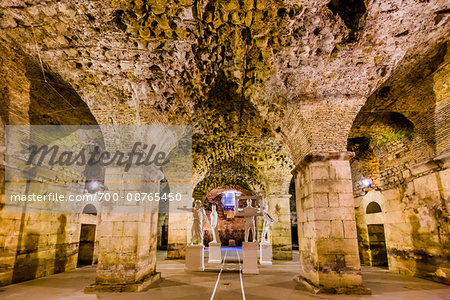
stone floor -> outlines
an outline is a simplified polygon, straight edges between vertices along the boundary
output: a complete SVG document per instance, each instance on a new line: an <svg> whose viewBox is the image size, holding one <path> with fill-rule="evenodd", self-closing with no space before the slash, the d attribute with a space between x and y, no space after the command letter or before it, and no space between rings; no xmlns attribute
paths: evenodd
<svg viewBox="0 0 450 300"><path fill-rule="evenodd" d="M324 295L313 295L305 291L297 290L293 278L298 272L298 261L282 262L276 262L271 266L260 266L260 275L244 275L240 273L240 267L242 257L241 248L223 248L223 255L227 255L225 264L206 264L206 272L185 273L183 260L159 260L158 269L161 273L163 279L152 286L149 290L139 293L131 293L113 294L109 293L95 294L84 294L83 289L95 280L95 267L86 267L75 270L0 288L0 299L92 299L193 299L197 300L206 299L278 299L282 300L293 299L404 299L412 300L417 299L450 299L450 287L430 281L393 274L384 269L372 268L363 268L363 275L364 285L372 290L372 296ZM158 253L158 259L164 259L164 253Z"/></svg>

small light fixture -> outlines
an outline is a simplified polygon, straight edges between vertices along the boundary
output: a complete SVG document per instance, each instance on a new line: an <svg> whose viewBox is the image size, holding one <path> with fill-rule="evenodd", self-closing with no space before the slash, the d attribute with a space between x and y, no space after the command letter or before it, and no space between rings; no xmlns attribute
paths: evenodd
<svg viewBox="0 0 450 300"><path fill-rule="evenodd" d="M99 181L95 180L91 180L86 183L86 188L89 194L90 193L95 193L102 190L104 188L103 184Z"/></svg>
<svg viewBox="0 0 450 300"><path fill-rule="evenodd" d="M372 180L367 178L365 178L361 181L362 183L362 185L366 188L370 188L372 185Z"/></svg>

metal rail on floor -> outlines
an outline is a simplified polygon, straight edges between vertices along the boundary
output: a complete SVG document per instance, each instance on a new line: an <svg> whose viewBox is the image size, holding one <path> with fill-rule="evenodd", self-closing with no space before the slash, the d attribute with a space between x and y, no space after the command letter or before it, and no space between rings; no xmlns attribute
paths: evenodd
<svg viewBox="0 0 450 300"><path fill-rule="evenodd" d="M240 278L241 288L242 296L243 300L245 300L246 299L243 285L242 272L242 266L240 261L240 257L238 252L237 249L235 249L238 257L239 263L239 270Z"/></svg>
<svg viewBox="0 0 450 300"><path fill-rule="evenodd" d="M215 296L218 285L220 281L221 275L223 271L226 260L226 259L228 252L228 247L225 251L224 259L223 260L217 279L211 296L210 300L213 300ZM242 266L239 253L237 249L238 248L233 249L235 250L238 258L239 266L239 272L241 289L242 297L243 300L246 300L243 282L242 273Z"/></svg>
<svg viewBox="0 0 450 300"><path fill-rule="evenodd" d="M221 268L219 272L218 277L215 284L213 292L211 296L210 300L213 300L215 295L218 284L220 280L220 279L223 269L225 263L228 250L226 250L223 261L221 267Z"/></svg>

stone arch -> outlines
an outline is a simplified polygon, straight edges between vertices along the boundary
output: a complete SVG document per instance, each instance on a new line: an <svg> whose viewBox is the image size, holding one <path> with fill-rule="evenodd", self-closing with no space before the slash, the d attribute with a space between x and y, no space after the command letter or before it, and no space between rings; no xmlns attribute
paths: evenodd
<svg viewBox="0 0 450 300"><path fill-rule="evenodd" d="M240 186L246 190L250 191L254 194L258 194L262 193L264 189L264 185L260 182L251 177L243 176L238 176L233 178L229 178L225 176L222 175L218 176L209 176L204 179L199 183L195 186L193 193L193 197L197 199L203 200L206 196L207 192L219 187L224 186Z"/></svg>
<svg viewBox="0 0 450 300"><path fill-rule="evenodd" d="M443 83L450 58L448 42L435 41L423 44L416 48L414 53L408 53L392 72L391 76L370 95L354 121L349 137L354 136L356 132L364 132L364 124L374 123L374 121L395 124L410 132L402 132L412 139L417 134L421 140L425 141L433 152L439 154L442 147L436 144L443 142L437 131L442 131L442 120L446 108L441 105L446 92L443 87ZM421 59L417 61L415 53L420 53ZM402 128L396 128L397 132Z"/></svg>
<svg viewBox="0 0 450 300"><path fill-rule="evenodd" d="M447 223L445 202L441 194L437 191L441 189L441 163L447 159L448 139L444 133L448 128L443 120L448 111L448 105L444 105L443 98L449 99L443 82L448 79L449 44L443 40L434 40L420 45L404 57L386 80L370 95L354 121L348 138L348 150L354 151L356 155L352 160L353 193L355 197L358 240L361 262L371 265L370 230L384 226L389 263L392 270L436 278L435 271L441 266L437 259L446 253L444 243L429 243L433 238L438 240L435 229ZM381 208L381 212L366 214L366 208L373 199ZM360 184L361 178L371 178L375 184L369 188L362 188ZM414 253L421 253L422 257L427 257L426 261L414 258ZM433 216L429 213L431 208L435 212ZM447 281L440 276L439 281Z"/></svg>
<svg viewBox="0 0 450 300"><path fill-rule="evenodd" d="M88 204L83 208L82 213L84 214L97 215L97 208L92 204Z"/></svg>
<svg viewBox="0 0 450 300"><path fill-rule="evenodd" d="M381 191L371 190L366 195L362 197L361 205L365 215L365 220L366 224L382 224L385 222L384 217L384 208L383 210L385 200L383 195ZM376 212L372 210L379 208Z"/></svg>
<svg viewBox="0 0 450 300"><path fill-rule="evenodd" d="M212 209L212 205L215 205L219 216L218 228L221 241L223 246L240 246L244 238L244 219L235 217L233 212L227 211L225 207L223 207L222 202L223 193L229 191L236 191L238 194L246 196L254 195L253 192L239 185L231 184L225 184L213 188L207 192L204 200L206 213L209 214ZM205 228L205 239L206 245L212 238L212 233L210 232L210 228Z"/></svg>
<svg viewBox="0 0 450 300"><path fill-rule="evenodd" d="M42 69L38 62L31 58L25 56L24 63L26 69L25 74L30 83L30 100L28 112L30 124L35 125L96 125L98 124L88 105L84 102L76 91L72 88L70 84L64 81L60 75L46 68Z"/></svg>
<svg viewBox="0 0 450 300"><path fill-rule="evenodd" d="M71 85L63 79L58 72L52 70L44 63L44 74L37 57L27 54L18 44L0 39L0 68L4 77L0 82L0 116L1 120L0 129L3 138L5 125L21 125L27 128L30 125L89 125L96 126L98 123L91 110ZM7 267L14 271L9 276L5 276L5 282L17 282L38 277L71 269L76 267L76 251L70 251L73 232L66 228L79 228L81 222L96 223L98 217L82 213L83 209L80 204L75 206L72 214L57 213L47 214L48 221L60 224L50 228L47 234L56 236L54 247L50 246L44 249L39 243L35 245L28 242L30 235L39 238L39 234L34 233L23 217L11 215L10 219L20 224L18 233L11 236L16 242L7 247L7 253L13 253L8 260L12 264ZM16 254L24 251L32 253L31 257L42 258L32 270L26 268L30 263ZM56 138L64 139L80 127L73 126L73 130L66 130ZM0 170L1 193L4 194L4 172ZM31 134L23 139L30 141L36 129L31 127ZM29 218L34 222L38 214L29 214ZM77 179L83 179L83 173L81 169ZM95 220L84 220L85 216L94 218ZM1 211L4 205L0 205ZM23 270L28 274L22 274ZM18 270L23 268L22 272Z"/></svg>
<svg viewBox="0 0 450 300"><path fill-rule="evenodd" d="M375 202L371 202L367 205L366 210L366 214L370 214L382 212L381 208L379 204Z"/></svg>

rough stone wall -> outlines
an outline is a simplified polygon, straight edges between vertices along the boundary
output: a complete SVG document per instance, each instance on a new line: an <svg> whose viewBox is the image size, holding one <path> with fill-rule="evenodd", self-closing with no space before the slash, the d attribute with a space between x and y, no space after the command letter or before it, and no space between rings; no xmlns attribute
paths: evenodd
<svg viewBox="0 0 450 300"><path fill-rule="evenodd" d="M448 182L449 171L445 170L427 172L414 178L408 178L405 183L397 187L382 190L377 197L357 197L354 202L357 207L356 214L358 229L358 236L361 260L364 264L371 265L371 255L369 249L369 239L367 231L367 224L384 224L389 267L391 271L409 275L423 277L449 284L449 233L448 210L443 199L448 198L448 188L441 183ZM382 213L377 219L373 219L371 215L366 215L367 204L372 201L379 203L382 209Z"/></svg>
<svg viewBox="0 0 450 300"><path fill-rule="evenodd" d="M350 5L344 1L212 1L188 1L146 1L142 2L112 1L87 3L67 1L55 2L51 1L41 2L6 1L2 3L3 13L1 18L2 38L6 43L15 42L36 60L38 48L46 67L53 69L76 89L100 123L111 123L192 122L200 136L223 135L234 132L260 137L260 129L264 135L273 136L290 150L293 161L298 162L311 151L344 151L348 129L365 98L385 81L404 57L424 41L434 41L445 35L449 27L447 8L443 1L355 1ZM316 122L325 114L325 122ZM324 133L330 134L335 138L324 137Z"/></svg>
<svg viewBox="0 0 450 300"><path fill-rule="evenodd" d="M4 207L4 169L2 169L0 181L2 186L2 195L0 206L0 285L4 285L32 279L74 269L77 263L78 247L82 217L81 213L75 214L58 214L46 212L36 213L6 213ZM0 110L2 122L0 130L2 141L1 153L3 166L5 125L48 124L56 124L64 118L66 125L85 121L88 125L93 119L91 115L77 112L67 114L63 113L54 115L46 114L63 108L69 104L61 102L59 92L64 94L74 103L79 100L67 85L58 78L49 76L49 82L46 87L41 87L41 79L35 74L42 74L38 64L33 58L24 53L18 46L6 47L2 44L0 48L0 68L3 75L0 84L1 93Z"/></svg>
<svg viewBox="0 0 450 300"><path fill-rule="evenodd" d="M448 284L449 280L448 157L448 148L449 132L443 118L448 119L448 83L448 63L449 59L447 43L437 43L426 51L424 55L409 67L396 70L394 74L367 102L356 119L350 135L349 149L356 145L355 141L365 140L366 144L365 149L358 148L352 163L353 184L361 262L371 265L373 260L369 247L370 240L367 229L367 224L384 224L389 270L415 276L423 277ZM369 198L379 203L382 209L382 213L371 215L365 214ZM377 191L361 188L362 177L379 179L379 183L374 186ZM378 197L372 197L373 193L378 193ZM376 162L371 169L366 168Z"/></svg>
<svg viewBox="0 0 450 300"><path fill-rule="evenodd" d="M76 268L79 247L81 223L87 221L81 213L82 206L79 213L61 214L46 210L28 212L27 207L20 207L16 212L6 211L3 191L0 214L0 285L4 285L32 279ZM65 189L59 189L57 193L65 193ZM96 259L96 252L94 252L94 262ZM95 221L89 220L92 224Z"/></svg>
<svg viewBox="0 0 450 300"><path fill-rule="evenodd" d="M407 143L402 146L394 144L385 152L386 156L380 155L380 173L381 183L380 187L382 198L379 203L382 207L383 219L374 224L384 224L389 264L389 269L396 272L428 278L442 282L448 283L449 250L448 193L448 169L442 164L426 159L426 151L421 151L420 144L414 143L417 148L409 148ZM371 265L371 257L369 251L369 241L367 233L366 208L367 203L361 205L362 194L366 193L369 189L362 193L360 188L354 183L356 214L361 261L366 264ZM358 166L356 162L352 162L353 174L363 174L364 170Z"/></svg>
<svg viewBox="0 0 450 300"><path fill-rule="evenodd" d="M78 246L80 234L79 214L54 214L46 213L38 214L32 213L26 214L10 214L2 213L1 224L1 239L0 249L2 254L1 258L0 285L6 285L32 279L70 270L75 268L77 263Z"/></svg>
<svg viewBox="0 0 450 300"><path fill-rule="evenodd" d="M445 171L435 172L413 179L401 187L383 191L383 195L386 202L386 231L390 268L399 272L428 278L443 282L449 283L450 268L449 255L449 229L448 212L443 202L443 192L439 185L447 180L449 172Z"/></svg>

